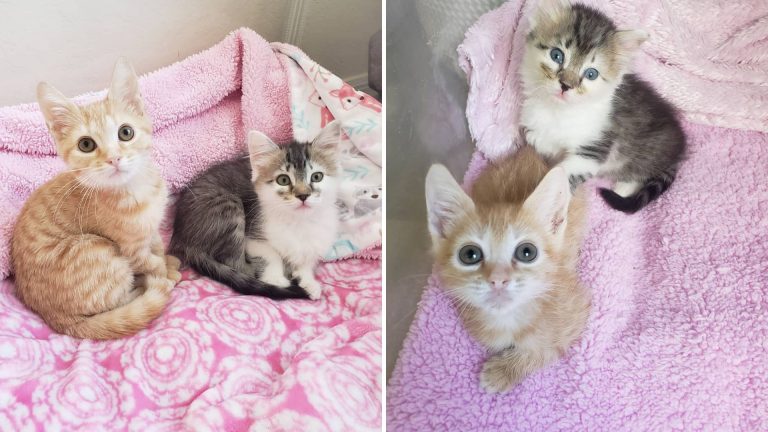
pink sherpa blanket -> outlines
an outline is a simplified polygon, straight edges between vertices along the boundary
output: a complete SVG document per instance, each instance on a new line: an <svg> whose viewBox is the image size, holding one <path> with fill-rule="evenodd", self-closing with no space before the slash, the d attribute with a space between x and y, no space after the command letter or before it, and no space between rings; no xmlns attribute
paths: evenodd
<svg viewBox="0 0 768 432"><path fill-rule="evenodd" d="M489 395L478 387L479 370L487 354L464 330L454 309L435 278L431 277L388 387L387 428L399 431L446 430L477 431L502 430L745 430L768 430L768 199L768 149L766 88L755 83L766 78L763 50L751 51L738 41L741 36L752 35L756 46L766 43L756 32L763 30L768 4L735 5L722 2L633 2L617 1L606 4L606 11L620 21L650 24L652 38L643 55L647 68L644 75L684 111L690 153L674 184L659 200L631 217L611 209L592 191L588 235L582 250L580 273L594 300L586 333L561 361L533 375L507 394ZM512 1L482 17L469 32L460 50L470 83L468 119L479 149L464 180L468 187L486 163L483 153L496 157L516 147L514 119L519 102L515 69L520 47L519 17L529 6ZM687 48L703 56L702 46L724 46L707 66L706 56L688 64L691 54L675 57ZM695 39L690 38L696 20L701 27ZM703 25L715 19L719 25Z"/></svg>
<svg viewBox="0 0 768 432"><path fill-rule="evenodd" d="M322 264L317 273L325 291L320 301L277 301L234 294L230 289L186 270L166 310L149 328L130 338L105 342L83 341L52 333L38 317L23 307L14 297L12 277L0 282L0 431L44 430L170 430L256 430L260 431L379 430L381 422L381 268L378 248L361 248L349 259ZM294 60L280 51L296 48L270 44L249 29L238 30L212 48L141 78L141 89L155 128L155 159L172 191L178 191L186 182L213 163L243 151L244 131L257 128L281 142L292 138L297 92L294 87ZM8 275L8 241L13 220L30 192L63 168L35 104L0 109L0 249L0 279ZM104 96L99 92L75 98L83 102ZM170 234L171 210L163 230L166 240ZM350 113L339 113L343 127L350 117ZM375 152L375 140L363 145ZM333 114L341 102L327 107Z"/></svg>

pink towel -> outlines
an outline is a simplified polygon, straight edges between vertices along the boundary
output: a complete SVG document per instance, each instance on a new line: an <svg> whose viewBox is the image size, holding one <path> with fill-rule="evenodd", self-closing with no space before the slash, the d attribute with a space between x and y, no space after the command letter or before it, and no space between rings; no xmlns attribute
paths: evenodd
<svg viewBox="0 0 768 432"><path fill-rule="evenodd" d="M82 341L54 333L14 297L9 271L8 242L15 217L29 193L63 168L35 104L0 109L0 280L0 371L0 430L133 430L312 430L379 431L381 423L381 267L378 248L361 247L354 258L324 264L317 270L324 296L318 301L274 301L264 298L237 295L228 288L186 270L167 309L150 327L129 338L105 342ZM241 28L210 49L141 78L140 83L147 109L154 121L155 143L154 157L173 192L210 165L243 151L244 130L259 129L280 142L292 138L291 98L294 92L286 65L291 61L254 32ZM103 91L75 98L82 102L105 96ZM162 231L167 241L170 231L171 210Z"/></svg>
<svg viewBox="0 0 768 432"><path fill-rule="evenodd" d="M684 111L690 154L673 186L656 202L631 217L611 209L592 191L589 230L582 252L580 273L594 300L586 333L560 362L538 372L505 395L489 395L478 387L478 373L487 353L467 335L437 281L431 278L389 384L388 427L399 431L444 430L480 431L504 430L768 430L768 186L767 88L756 83L765 76L763 50L750 51L738 44L725 45L722 34L753 36L757 45L763 44L754 26L768 10L765 3L729 7L716 17L721 26L699 27L697 40L689 37L696 27L682 25L674 10L721 10L726 2L678 2L609 2L606 10L620 22L661 23L650 27L654 35L645 50L644 76ZM515 121L518 99L515 65L519 58L519 14L531 6L512 1L482 17L469 32L460 50L469 79L468 121L479 147L465 179L469 185L485 164L484 154L496 158L517 146ZM700 74L677 62L695 55L690 53L672 62L672 52L682 53L684 47L664 45L669 41L688 41L692 52L700 53L701 46L727 45L707 70L704 57L695 62ZM713 125L753 129L741 131ZM721 71L731 69L731 77Z"/></svg>

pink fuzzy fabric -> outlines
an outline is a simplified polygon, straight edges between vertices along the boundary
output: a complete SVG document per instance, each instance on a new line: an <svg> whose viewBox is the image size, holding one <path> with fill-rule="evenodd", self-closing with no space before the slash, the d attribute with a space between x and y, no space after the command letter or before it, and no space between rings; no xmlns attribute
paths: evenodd
<svg viewBox="0 0 768 432"><path fill-rule="evenodd" d="M726 77L711 68L694 79L688 65L672 65L648 54L645 60L655 62L644 75L684 111L690 153L674 184L659 200L631 217L608 208L594 192L594 181L587 185L591 190L589 233L583 247L580 273L594 300L586 333L562 361L534 374L507 394L488 395L478 385L480 367L488 354L468 336L434 277L430 280L388 388L388 428L400 431L445 430L479 431L498 430L768 430L768 187L768 150L766 88L757 86L758 74L748 79L743 70L764 63L763 52L755 51L748 64L738 63L747 53L734 47L719 54L742 82L717 81ZM468 119L481 151L494 158L516 147L514 119L519 102L514 62L519 60L514 51L509 60L509 43L521 37L515 30L520 11L528 7L513 1L482 17L470 31L461 49L470 84ZM672 26L663 19L673 9L693 9L693 2L651 2L645 2L640 15L631 15L635 2L610 2L607 11L624 21L633 16L640 22L664 21L665 27L651 27L654 34L646 53L676 52L663 41L688 40L694 26ZM765 14L768 4L762 3L746 8L731 6L716 18L735 35L756 31L750 18ZM486 163L484 154L477 152L464 181L470 185ZM704 44L717 42L725 32L718 26L699 29ZM718 4L697 7L696 11L717 9ZM727 125L758 130L729 129L712 125ZM692 52L701 47L691 43Z"/></svg>
<svg viewBox="0 0 768 432"><path fill-rule="evenodd" d="M237 295L228 288L187 270L174 290L173 297L163 314L146 329L131 338L99 342L75 339L53 333L40 319L17 301L9 271L9 242L14 219L31 192L63 168L36 104L0 109L0 244L0 431L52 430L128 431L236 430L379 431L381 423L381 268L379 247L363 249L348 259L322 264L316 274L324 289L320 301L274 301L264 298ZM285 62L291 61L254 32L241 28L210 49L141 78L140 85L147 109L154 122L154 157L173 193L210 165L243 151L244 130L259 129L279 142L292 138L291 87ZM169 211L162 232L168 240L173 211ZM105 96L103 91L75 98L82 102Z"/></svg>

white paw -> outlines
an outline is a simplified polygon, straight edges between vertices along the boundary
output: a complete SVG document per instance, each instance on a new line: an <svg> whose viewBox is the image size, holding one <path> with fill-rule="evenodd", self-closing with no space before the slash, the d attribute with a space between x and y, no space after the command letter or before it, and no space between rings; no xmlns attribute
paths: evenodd
<svg viewBox="0 0 768 432"><path fill-rule="evenodd" d="M301 280L299 284L309 295L310 299L315 300L319 299L322 295L322 286L316 279L312 278L305 280Z"/></svg>
<svg viewBox="0 0 768 432"><path fill-rule="evenodd" d="M267 268L262 275L260 279L262 282L276 286L280 288L285 288L290 286L290 282L284 275L281 271L275 271Z"/></svg>

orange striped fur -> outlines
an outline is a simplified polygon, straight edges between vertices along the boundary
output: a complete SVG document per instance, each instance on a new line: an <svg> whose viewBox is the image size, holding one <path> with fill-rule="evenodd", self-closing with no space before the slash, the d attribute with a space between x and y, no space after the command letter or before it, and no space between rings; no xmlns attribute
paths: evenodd
<svg viewBox="0 0 768 432"><path fill-rule="evenodd" d="M41 316L53 330L79 338L110 339L131 335L144 328L162 312L180 275L176 258L166 254L158 229L166 207L167 189L151 159L152 125L144 113L136 75L128 62L122 59L116 65L111 87L105 100L78 107L47 83L38 85L38 100L59 153L69 168L34 192L23 207L13 232L12 251L17 296L27 306ZM81 143L82 137L90 137L97 146L92 150Z"/></svg>
<svg viewBox="0 0 768 432"><path fill-rule="evenodd" d="M427 204L438 275L448 295L453 299L468 332L491 352L480 376L481 385L490 392L506 391L536 370L557 360L582 334L589 312L589 296L579 282L576 266L584 228L586 204L583 188L578 188L575 196L571 196L567 177L560 167L551 171L531 147L524 147L512 156L492 164L479 177L473 186L471 196L464 193L446 169L434 165L427 178ZM462 263L457 254L466 244L476 244L483 249L484 260L472 266ZM530 263L516 261L513 252L517 246L526 243L534 244L539 251L536 260ZM491 289L494 277L508 281L506 290L498 294Z"/></svg>

